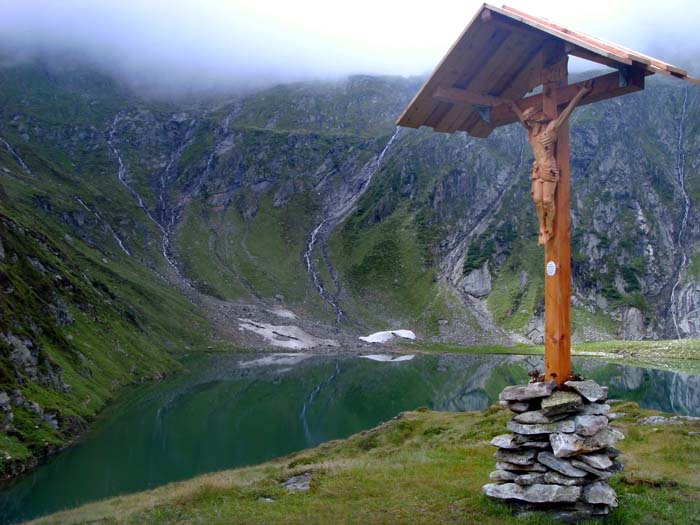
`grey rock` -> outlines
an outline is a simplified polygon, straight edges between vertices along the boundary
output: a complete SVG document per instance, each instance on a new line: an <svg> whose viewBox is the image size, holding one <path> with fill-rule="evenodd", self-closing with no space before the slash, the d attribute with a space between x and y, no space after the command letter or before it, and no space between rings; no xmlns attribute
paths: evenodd
<svg viewBox="0 0 700 525"><path fill-rule="evenodd" d="M613 460L613 464L609 469L611 472L618 473L623 471L624 467L622 463L616 460Z"/></svg>
<svg viewBox="0 0 700 525"><path fill-rule="evenodd" d="M507 423L507 428L513 432L524 435L550 434L553 433L569 433L575 431L575 422L572 420L565 420L552 423L536 425L528 425L519 423L512 420Z"/></svg>
<svg viewBox="0 0 700 525"><path fill-rule="evenodd" d="M549 439L547 434L523 435L516 433L514 439L515 442L521 445L532 442L542 442L549 443Z"/></svg>
<svg viewBox="0 0 700 525"><path fill-rule="evenodd" d="M538 463L536 463L529 465L519 465L506 462L500 462L500 461L496 463L496 470L505 470L519 472L546 472L546 467Z"/></svg>
<svg viewBox="0 0 700 525"><path fill-rule="evenodd" d="M550 443L555 456L560 458L574 456L586 453L593 452L613 446L618 440L611 428L607 428L602 430L593 436L585 437L570 433L554 433L550 435Z"/></svg>
<svg viewBox="0 0 700 525"><path fill-rule="evenodd" d="M626 438L625 437L623 433L617 429L613 427L608 427L608 430L617 441L623 440Z"/></svg>
<svg viewBox="0 0 700 525"><path fill-rule="evenodd" d="M544 478L546 474L540 473L529 473L520 475L515 478L514 482L520 485L525 485L544 484L545 482Z"/></svg>
<svg viewBox="0 0 700 525"><path fill-rule="evenodd" d="M495 498L509 500L518 500L533 503L561 503L574 502L579 499L581 492L581 487L567 487L559 485L549 484L537 484L529 486L522 486L515 483L505 483L503 484L488 484L483 487L483 492L488 496Z"/></svg>
<svg viewBox="0 0 700 525"><path fill-rule="evenodd" d="M605 454L610 458L613 459L623 454L620 450L613 446L611 446L607 448L602 452Z"/></svg>
<svg viewBox="0 0 700 525"><path fill-rule="evenodd" d="M0 391L0 410L9 410L10 408L10 401L11 403L10 397L6 392L2 391Z"/></svg>
<svg viewBox="0 0 700 525"><path fill-rule="evenodd" d="M494 446L499 448L516 450L522 448L523 445L517 443L514 434L503 434L494 437L489 443Z"/></svg>
<svg viewBox="0 0 700 525"><path fill-rule="evenodd" d="M572 392L556 391L550 396L542 400L542 413L548 416L576 412L580 411L583 407L583 400L579 394Z"/></svg>
<svg viewBox="0 0 700 525"><path fill-rule="evenodd" d="M556 385L556 381L548 381L546 382L538 382L525 385L517 385L506 387L500 394L499 399L505 401L523 401L547 397L551 395Z"/></svg>
<svg viewBox="0 0 700 525"><path fill-rule="evenodd" d="M569 523L578 523L600 517L609 514L609 508L605 505L595 505L577 501L574 505L559 509L553 510L552 517L556 522Z"/></svg>
<svg viewBox="0 0 700 525"><path fill-rule="evenodd" d="M575 433L581 436L593 436L603 429L608 427L608 417L600 415L599 416L591 415L581 415L575 417L576 430Z"/></svg>
<svg viewBox="0 0 700 525"><path fill-rule="evenodd" d="M37 403L31 400L28 404L28 408L41 418L43 418L44 414L44 412L41 406Z"/></svg>
<svg viewBox="0 0 700 525"><path fill-rule="evenodd" d="M549 449L550 445L548 441L529 441L522 444L523 449L524 448L528 448L541 449L539 450L545 449Z"/></svg>
<svg viewBox="0 0 700 525"><path fill-rule="evenodd" d="M561 419L567 416L563 415L556 415L549 417L543 414L541 410L535 411L530 411L519 414L512 419L518 423L529 424L547 424Z"/></svg>
<svg viewBox="0 0 700 525"><path fill-rule="evenodd" d="M610 413L610 405L606 404L593 403L584 405L583 409L581 413L583 415L604 415Z"/></svg>
<svg viewBox="0 0 700 525"><path fill-rule="evenodd" d="M288 479L281 484L286 489L290 491L308 491L310 488L310 484L312 477L311 472L307 472L300 475L294 476Z"/></svg>
<svg viewBox="0 0 700 525"><path fill-rule="evenodd" d="M581 478L586 476L587 472L573 466L569 460L557 458L551 452L545 451L538 454L537 459L540 463L555 471L570 477Z"/></svg>
<svg viewBox="0 0 700 525"><path fill-rule="evenodd" d="M681 424L680 420L673 418L669 418L662 416L651 416L642 420L642 424L647 425L653 425L674 424Z"/></svg>
<svg viewBox="0 0 700 525"><path fill-rule="evenodd" d="M517 473L505 470L497 470L490 473L489 478L490 480L500 482L513 481L519 476Z"/></svg>
<svg viewBox="0 0 700 525"><path fill-rule="evenodd" d="M644 339L646 332L644 322L644 314L638 309L634 307L629 307L624 311L621 324L622 334L622 338L628 340L640 340Z"/></svg>
<svg viewBox="0 0 700 525"><path fill-rule="evenodd" d="M44 415L44 420L56 430L59 430L58 413L54 411L47 411Z"/></svg>
<svg viewBox="0 0 700 525"><path fill-rule="evenodd" d="M465 277L462 283L462 287L465 292L475 297L483 297L489 294L492 289L492 279L488 267L488 261L486 261L481 268L474 269Z"/></svg>
<svg viewBox="0 0 700 525"><path fill-rule="evenodd" d="M575 467L579 469L587 472L595 476L600 479L607 479L612 476L612 473L604 470L597 469L591 466L584 462L577 459L572 459L571 464Z"/></svg>
<svg viewBox="0 0 700 525"><path fill-rule="evenodd" d="M594 468L599 469L607 469L611 467L613 463L607 454L603 453L598 454L583 454L578 456L576 458Z"/></svg>
<svg viewBox="0 0 700 525"><path fill-rule="evenodd" d="M566 386L570 387L590 402L595 403L607 399L607 389L598 385L595 381L589 380L584 381L569 381L565 382Z"/></svg>
<svg viewBox="0 0 700 525"><path fill-rule="evenodd" d="M529 403L525 402L516 402L500 401L499 403L502 408L510 410L516 413L520 413L528 411L530 407Z"/></svg>
<svg viewBox="0 0 700 525"><path fill-rule="evenodd" d="M604 504L614 508L618 506L618 501L616 492L609 485L609 484L603 481L597 481L584 487L582 493L582 500L588 503L595 504Z"/></svg>
<svg viewBox="0 0 700 525"><path fill-rule="evenodd" d="M545 483L555 484L567 486L580 486L584 485L588 481L582 477L573 477L567 476L555 471L549 471L544 474Z"/></svg>
<svg viewBox="0 0 700 525"><path fill-rule="evenodd" d="M536 455L536 450L511 451L503 449L500 449L494 453L494 457L499 461L503 461L509 463L519 465L530 465L535 463Z"/></svg>
<svg viewBox="0 0 700 525"><path fill-rule="evenodd" d="M610 413L606 414L606 418L607 417L609 421L615 420L626 416L627 415L625 412L622 412L618 413Z"/></svg>
<svg viewBox="0 0 700 525"><path fill-rule="evenodd" d="M520 413L528 411L530 408L530 404L526 402L510 402L508 405L508 409L516 413Z"/></svg>
<svg viewBox="0 0 700 525"><path fill-rule="evenodd" d="M25 402L25 399L20 390L17 389L12 391L12 401L15 406L23 406Z"/></svg>

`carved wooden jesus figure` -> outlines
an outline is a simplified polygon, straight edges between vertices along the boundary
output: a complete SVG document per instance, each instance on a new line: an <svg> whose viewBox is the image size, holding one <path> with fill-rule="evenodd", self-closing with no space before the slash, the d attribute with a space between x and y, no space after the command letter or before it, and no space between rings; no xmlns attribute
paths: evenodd
<svg viewBox="0 0 700 525"><path fill-rule="evenodd" d="M539 237L538 242L541 246L551 239L553 234L555 211L554 195L559 177L559 170L555 154L558 130L567 120L573 110L581 99L592 90L591 82L586 82L560 115L554 120L548 118L542 110L531 108L521 111L516 102L511 101L510 106L516 114L527 132L528 140L532 148L534 156L531 196L534 201L539 219Z"/></svg>

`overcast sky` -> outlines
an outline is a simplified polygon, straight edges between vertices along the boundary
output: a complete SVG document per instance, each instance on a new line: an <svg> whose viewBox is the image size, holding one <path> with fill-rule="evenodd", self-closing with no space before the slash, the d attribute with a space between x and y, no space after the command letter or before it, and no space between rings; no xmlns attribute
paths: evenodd
<svg viewBox="0 0 700 525"><path fill-rule="evenodd" d="M0 0L0 44L6 54L28 56L48 50L55 55L81 53L135 83L198 87L334 77L355 73L415 75L431 71L482 3L470 0L429 0L418 2L403 0L121 0ZM673 62L700 54L700 3L696 0L594 0L569 2L561 0L510 0L509 5Z"/></svg>

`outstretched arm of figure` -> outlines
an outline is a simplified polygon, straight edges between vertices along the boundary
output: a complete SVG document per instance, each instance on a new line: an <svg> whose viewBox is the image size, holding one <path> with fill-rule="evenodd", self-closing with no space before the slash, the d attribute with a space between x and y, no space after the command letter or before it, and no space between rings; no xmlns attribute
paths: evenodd
<svg viewBox="0 0 700 525"><path fill-rule="evenodd" d="M592 85L593 85L591 81L586 81L575 96L570 102L564 110L553 123L553 127L556 131L562 124L566 122L570 115L582 98L592 91Z"/></svg>
<svg viewBox="0 0 700 525"><path fill-rule="evenodd" d="M508 103L508 104L512 110L516 115L521 123L526 126L524 119L523 114L516 102L512 100L511 99Z"/></svg>

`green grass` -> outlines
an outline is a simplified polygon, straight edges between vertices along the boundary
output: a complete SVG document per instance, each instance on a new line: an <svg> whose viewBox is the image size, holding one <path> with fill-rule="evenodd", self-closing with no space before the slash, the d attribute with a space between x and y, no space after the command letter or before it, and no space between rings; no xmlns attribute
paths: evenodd
<svg viewBox="0 0 700 525"><path fill-rule="evenodd" d="M383 312L386 317L405 317L416 319L423 317L426 309L435 296L434 270L425 264L426 248L420 240L413 216L406 208L398 210L387 219L367 229L361 223L360 212L346 222L344 227L331 238L330 246L333 260L341 274L345 277L355 298L362 297L362 305L355 305L359 316L369 314L367 305L372 304L370 311ZM437 312L444 312L445 308L438 306Z"/></svg>
<svg viewBox="0 0 700 525"><path fill-rule="evenodd" d="M621 341L617 340L576 343L572 345L572 356L590 358L611 363L628 365L694 374L700 374L700 339L684 339L680 340L644 341ZM479 345L467 346L443 343L417 341L417 342L401 342L401 350L408 353L424 352L430 353L479 354L523 355L544 355L544 345L515 344L511 346L499 345Z"/></svg>
<svg viewBox="0 0 700 525"><path fill-rule="evenodd" d="M487 499L480 491L495 463L489 439L504 431L508 413L493 406L482 412L444 413L422 410L402 414L401 418L341 441L335 441L258 466L210 474L150 491L99 502L41 519L37 523L65 524L74 523L127 524L262 523L390 523L549 524L554 522L545 515L514 517L509 506ZM700 430L700 422L688 422L659 429L639 424L640 419L655 412L641 410L633 402L613 406L627 415L613 423L629 437L620 442L625 471L611 480L620 498L620 507L613 511L607 522L618 524L662 524L697 523L700 509L700 440L688 432ZM306 493L289 493L279 483L304 471L312 474L311 490Z"/></svg>
<svg viewBox="0 0 700 525"><path fill-rule="evenodd" d="M312 227L311 222L315 205L308 196L297 197L283 207L274 207L271 198L266 196L259 204L258 213L247 223L235 207L214 211L199 202L190 206L178 235L178 240L187 272L206 292L225 298L248 297L252 293L260 297L272 298L277 294L283 294L290 302L300 302L304 300L307 290L306 271L303 264L303 254L307 233Z"/></svg>
<svg viewBox="0 0 700 525"><path fill-rule="evenodd" d="M414 352L444 353L461 354L471 354L475 355L484 354L515 355L544 355L544 345L534 345L518 343L511 346L499 345L481 345L465 346L446 343L438 343L417 341L419 342L402 343L402 348L407 351Z"/></svg>

